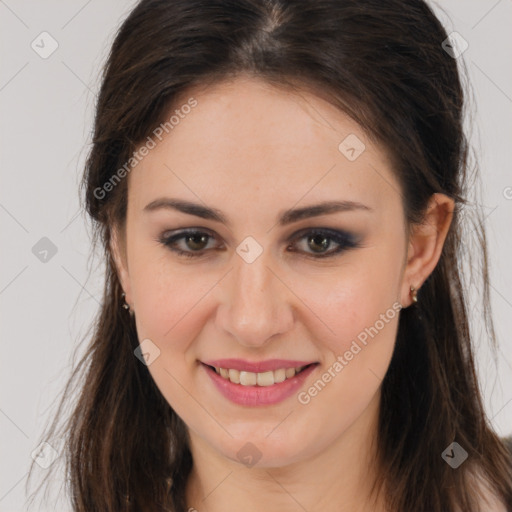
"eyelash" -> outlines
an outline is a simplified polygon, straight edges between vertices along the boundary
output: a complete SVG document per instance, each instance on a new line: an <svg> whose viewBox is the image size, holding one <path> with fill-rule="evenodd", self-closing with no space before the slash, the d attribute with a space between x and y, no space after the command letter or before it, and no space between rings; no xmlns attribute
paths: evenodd
<svg viewBox="0 0 512 512"><path fill-rule="evenodd" d="M319 235L331 241L333 241L339 246L336 250L325 253L306 253L304 257L315 259L315 260L334 257L344 251L350 249L357 248L361 246L352 235L346 232L322 228L314 228L299 233L291 240L294 242L301 239ZM191 236L206 235L211 238L215 238L209 232L197 229L191 229L169 236L160 236L158 240L159 242L180 256L191 258L197 258L203 256L207 249L203 249L199 251L185 251L172 246L178 241Z"/></svg>

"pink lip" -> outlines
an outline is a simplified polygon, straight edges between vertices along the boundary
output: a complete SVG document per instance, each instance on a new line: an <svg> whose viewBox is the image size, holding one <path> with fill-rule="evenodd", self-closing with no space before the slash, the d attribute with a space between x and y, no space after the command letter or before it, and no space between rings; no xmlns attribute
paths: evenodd
<svg viewBox="0 0 512 512"><path fill-rule="evenodd" d="M314 371L318 364L313 364L292 378L287 379L280 383L269 386L244 386L239 384L235 384L219 375L210 367L203 363L201 365L204 369L222 395L229 400L237 404L247 406L264 406L278 403L297 393L299 389L303 386L305 379ZM303 366L301 362L296 366ZM233 369L238 369L231 366L227 366Z"/></svg>
<svg viewBox="0 0 512 512"><path fill-rule="evenodd" d="M256 373L281 369L301 367L314 363L314 361L301 361L278 359L273 359L256 362L252 362L240 359L223 359L206 361L202 361L204 364L218 368L231 369L235 369L241 371L246 371Z"/></svg>

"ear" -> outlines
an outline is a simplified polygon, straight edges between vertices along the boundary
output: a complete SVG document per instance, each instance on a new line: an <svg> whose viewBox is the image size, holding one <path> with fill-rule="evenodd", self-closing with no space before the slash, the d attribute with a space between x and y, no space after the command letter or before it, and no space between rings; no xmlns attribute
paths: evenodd
<svg viewBox="0 0 512 512"><path fill-rule="evenodd" d="M430 198L424 219L421 224L413 224L409 238L407 259L402 283L401 298L402 305L406 307L412 304L410 289L411 285L418 290L433 271L439 260L446 237L453 217L454 200L443 194L435 193Z"/></svg>
<svg viewBox="0 0 512 512"><path fill-rule="evenodd" d="M123 230L116 226L112 228L110 238L110 249L116 268L118 277L122 288L125 294L125 300L127 304L132 304L130 280L128 269L126 247L126 239Z"/></svg>

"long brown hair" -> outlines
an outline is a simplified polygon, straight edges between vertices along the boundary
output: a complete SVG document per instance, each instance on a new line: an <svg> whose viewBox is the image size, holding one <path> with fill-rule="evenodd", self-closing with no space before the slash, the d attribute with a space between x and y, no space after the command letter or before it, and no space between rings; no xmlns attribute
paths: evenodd
<svg viewBox="0 0 512 512"><path fill-rule="evenodd" d="M457 62L441 47L448 34L423 0L201 0L142 0L136 5L118 31L102 76L102 84L97 103L92 143L83 179L85 207L94 224L93 244L100 247L107 264L104 294L88 349L75 368L60 403L57 416L43 440L61 434L64 441L67 489L75 511L166 510L185 512L185 487L192 465L186 427L160 393L148 371L133 354L139 343L133 319L123 309L122 292L109 245L113 226L124 228L127 205L127 179L118 179L113 187L104 187L122 167L194 86L204 86L242 74L261 78L274 85L298 91L307 88L323 96L360 124L367 134L388 150L403 191L403 203L408 225L420 222L432 193L441 192L455 199L455 213L438 265L421 288L417 305L401 310L395 352L383 383L377 442L381 473L374 489L383 490L389 510L400 512L476 511L479 497L470 477L477 473L512 510L512 468L505 445L489 426L477 383L468 315L468 280L463 271L463 227L472 217L464 213L469 205L476 215L472 235L477 242L476 261L480 273L484 317L490 342L496 344L490 310L486 241L479 210L468 200L478 168L470 166L471 154L463 127L466 102ZM440 455L454 440L468 452L468 461L453 470ZM58 422L78 382L78 395L68 419L57 432Z"/></svg>

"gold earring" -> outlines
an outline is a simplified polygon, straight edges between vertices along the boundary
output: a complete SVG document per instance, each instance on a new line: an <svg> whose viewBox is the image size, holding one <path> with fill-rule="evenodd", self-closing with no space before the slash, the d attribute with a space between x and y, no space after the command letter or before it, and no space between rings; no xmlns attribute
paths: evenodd
<svg viewBox="0 0 512 512"><path fill-rule="evenodd" d="M417 303L418 301L417 295L417 291L415 287L411 285L410 290L411 295L413 302Z"/></svg>
<svg viewBox="0 0 512 512"><path fill-rule="evenodd" d="M121 296L123 297L124 303L122 306L124 309L128 310L131 316L135 315L134 314L133 310L130 309L130 305L128 303L127 304L125 299L124 299L126 294L123 292Z"/></svg>
<svg viewBox="0 0 512 512"><path fill-rule="evenodd" d="M123 305L122 303L122 307L125 309L130 309L130 306L126 303L125 296L126 294L123 292L121 295L123 299L124 303Z"/></svg>

